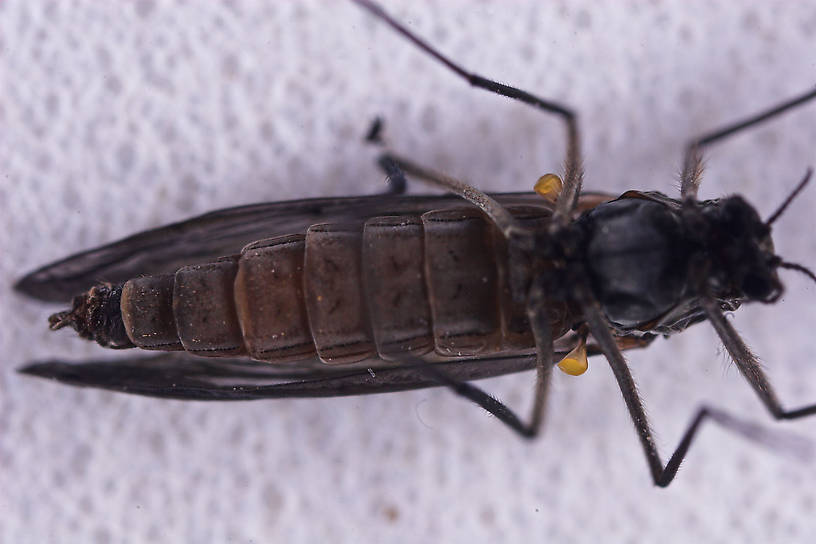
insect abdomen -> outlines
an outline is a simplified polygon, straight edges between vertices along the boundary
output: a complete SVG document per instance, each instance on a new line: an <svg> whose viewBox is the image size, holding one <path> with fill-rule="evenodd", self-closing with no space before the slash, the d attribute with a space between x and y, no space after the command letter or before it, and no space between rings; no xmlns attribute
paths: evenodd
<svg viewBox="0 0 816 544"><path fill-rule="evenodd" d="M325 224L311 226L305 235L289 235L255 242L245 247L240 256L224 258L212 263L183 267L173 275L139 277L125 283L121 306L126 332L137 347L166 350L182 349L202 356L237 356L246 354L255 359L281 363L319 356L326 363L350 363L378 356L387 359L407 350L419 355L433 351L444 357L470 356L534 347L521 306L513 302L508 285L507 256L500 236L475 208L430 211L422 216L374 217L362 225ZM546 221L546 211L527 212L526 220ZM565 323L557 323L555 333L562 334Z"/></svg>

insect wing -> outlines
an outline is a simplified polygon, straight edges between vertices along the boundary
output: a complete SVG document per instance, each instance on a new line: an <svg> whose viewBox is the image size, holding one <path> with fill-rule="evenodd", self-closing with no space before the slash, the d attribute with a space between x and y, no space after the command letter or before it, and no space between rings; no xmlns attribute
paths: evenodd
<svg viewBox="0 0 816 544"><path fill-rule="evenodd" d="M418 369L416 365L391 365L386 368L377 368L383 361L372 361L372 368L356 366L352 369L325 365L300 369L296 367L281 368L270 365L220 358L216 360L193 357L183 354L165 353L154 357L135 357L114 361L106 360L71 363L56 361L36 363L20 369L22 373L48 378L72 385L98 388L147 396L188 400L245 400L296 397L333 397L392 392L436 386L440 385ZM531 369L535 361L535 354L521 356L499 357L441 362L433 364L457 379L470 380L491 377Z"/></svg>
<svg viewBox="0 0 816 544"><path fill-rule="evenodd" d="M375 216L419 214L429 210L463 205L462 199L452 196L411 196L375 195L359 197L312 199L250 205L215 211L180 222L139 233L109 244L74 255L47 265L21 278L14 286L17 290L37 299L52 302L64 302L100 281L119 283L140 275L172 273L183 266L237 253L248 242L280 235L304 232L310 225L318 223L344 223L363 220ZM504 205L549 205L533 193L508 193L496 196Z"/></svg>
<svg viewBox="0 0 816 544"><path fill-rule="evenodd" d="M334 397L393 392L439 386L439 382L415 365L375 359L349 366L328 366L316 360L281 366L238 359L194 357L184 353L167 352L154 356L138 356L116 360L98 360L76 363L49 361L34 363L22 368L20 372L78 386L98 388L139 395L186 400L247 400L277 398ZM471 381L534 369L536 355L529 353L503 356L436 361L432 364L454 380ZM574 335L568 334L556 341L554 359L559 360L568 353L575 343ZM645 337L640 339L621 339L619 345L622 350L645 348L654 339ZM593 342L586 346L588 356L600 355L600 350Z"/></svg>

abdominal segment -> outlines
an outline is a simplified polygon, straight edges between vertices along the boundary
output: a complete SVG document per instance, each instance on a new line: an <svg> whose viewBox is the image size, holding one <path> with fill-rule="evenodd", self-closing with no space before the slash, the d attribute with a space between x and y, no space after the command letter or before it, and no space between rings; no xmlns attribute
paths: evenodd
<svg viewBox="0 0 816 544"><path fill-rule="evenodd" d="M374 217L362 224L315 224L304 234L288 235L252 242L237 255L206 264L185 266L172 275L145 276L129 280L122 288L121 311L126 333L136 347L153 350L185 350L195 355L218 357L244 356L272 363L285 363L318 357L326 364L345 364L374 358L399 359L400 354L424 355L433 352L440 357L469 357L534 348L522 301L511 295L509 277L523 277L528 271L508 268L525 264L509 262L506 245L499 232L474 208L456 208L428 212L422 215ZM549 220L548 209L526 207L511 210L521 222L542 224ZM568 308L553 311L554 338L563 334L571 326Z"/></svg>

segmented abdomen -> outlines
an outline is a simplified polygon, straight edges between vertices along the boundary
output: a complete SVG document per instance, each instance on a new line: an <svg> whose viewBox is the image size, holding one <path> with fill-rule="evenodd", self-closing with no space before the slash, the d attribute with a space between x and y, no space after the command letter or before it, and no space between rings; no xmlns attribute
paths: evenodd
<svg viewBox="0 0 816 544"><path fill-rule="evenodd" d="M172 275L147 276L130 280L124 285L121 302L122 315L127 333L135 345L144 349L181 350L204 356L241 356L278 363L318 357L327 363L350 363L378 356L387 360L406 350L418 355L434 351L441 356L471 356L534 347L522 305L514 303L510 294L507 250L502 238L475 208L430 211L420 216L374 217L362 225L325 224L311 226L305 235L289 235L258 241L246 246L239 256L227 257L212 263L184 267ZM512 210L521 221L542 225L550 218L547 209L525 208ZM555 337L561 336L570 323L566 313L554 316Z"/></svg>

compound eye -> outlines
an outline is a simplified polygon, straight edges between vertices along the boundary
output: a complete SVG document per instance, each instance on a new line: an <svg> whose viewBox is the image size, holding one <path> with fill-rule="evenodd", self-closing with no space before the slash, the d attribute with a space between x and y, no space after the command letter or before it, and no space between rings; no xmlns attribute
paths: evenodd
<svg viewBox="0 0 816 544"><path fill-rule="evenodd" d="M736 238L753 237L761 238L767 235L770 231L769 227L762 221L756 211L741 197L736 196L727 199L724 203L723 208L723 215L725 218L726 229Z"/></svg>
<svg viewBox="0 0 816 544"><path fill-rule="evenodd" d="M735 237L741 237L747 234L746 230L747 222L744 209L740 202L735 197L727 200L724 206L725 225L729 233Z"/></svg>
<svg viewBox="0 0 816 544"><path fill-rule="evenodd" d="M775 301L781 293L781 287L778 282L764 275L753 273L749 273L743 278L742 285L742 289L746 296L751 299L760 301L769 302Z"/></svg>

